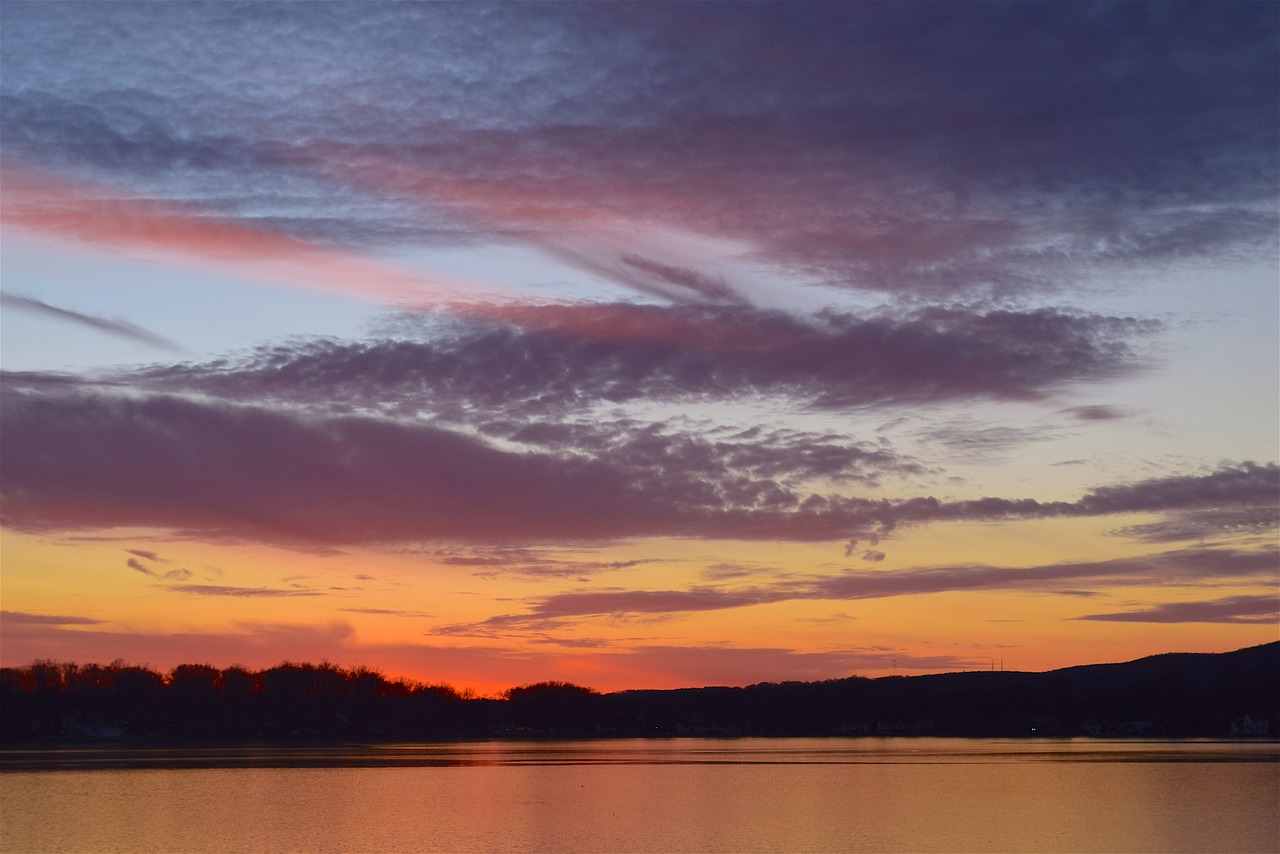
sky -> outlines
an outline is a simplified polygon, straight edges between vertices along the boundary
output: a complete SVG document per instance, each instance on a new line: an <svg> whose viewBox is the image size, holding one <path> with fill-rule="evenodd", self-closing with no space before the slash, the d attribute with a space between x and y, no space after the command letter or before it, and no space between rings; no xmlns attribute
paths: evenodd
<svg viewBox="0 0 1280 854"><path fill-rule="evenodd" d="M0 660L245 665L327 661L487 693L546 679L619 690L989 669L1041 670L1176 651L1218 652L1276 640L1280 599L1280 5L1273 3L90 3L6 1L0 9L0 559Z"/></svg>

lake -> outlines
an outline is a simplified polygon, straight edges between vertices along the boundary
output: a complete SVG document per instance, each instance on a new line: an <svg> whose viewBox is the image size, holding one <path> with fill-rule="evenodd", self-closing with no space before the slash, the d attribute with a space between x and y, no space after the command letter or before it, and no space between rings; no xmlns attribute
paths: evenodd
<svg viewBox="0 0 1280 854"><path fill-rule="evenodd" d="M1107 851L1271 852L1280 849L1280 745L1274 742L896 739L673 739L552 742L500 741L436 744L159 749L118 746L0 751L0 850L7 852L77 852L852 851Z"/></svg>

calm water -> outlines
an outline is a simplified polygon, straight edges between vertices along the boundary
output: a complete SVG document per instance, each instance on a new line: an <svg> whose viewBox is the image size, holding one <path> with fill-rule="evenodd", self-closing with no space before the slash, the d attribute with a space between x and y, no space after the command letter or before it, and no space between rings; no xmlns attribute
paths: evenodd
<svg viewBox="0 0 1280 854"><path fill-rule="evenodd" d="M0 851L126 852L727 851L1121 851L1270 852L1280 850L1280 745L1261 743L881 739L658 740L182 750L77 749L52 753L0 752Z"/></svg>

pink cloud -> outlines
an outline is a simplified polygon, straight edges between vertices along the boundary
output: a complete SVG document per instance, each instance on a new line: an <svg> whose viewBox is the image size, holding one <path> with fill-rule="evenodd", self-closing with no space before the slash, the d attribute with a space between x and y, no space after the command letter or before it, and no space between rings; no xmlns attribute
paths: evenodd
<svg viewBox="0 0 1280 854"><path fill-rule="evenodd" d="M419 274L360 255L246 224L246 220L218 215L193 204L146 198L122 188L62 177L32 169L6 166L3 172L5 192L0 218L8 226L105 250L152 254L217 267L269 283L322 289L380 301L427 300L462 304L481 294L493 297L502 294L499 288L456 277Z"/></svg>

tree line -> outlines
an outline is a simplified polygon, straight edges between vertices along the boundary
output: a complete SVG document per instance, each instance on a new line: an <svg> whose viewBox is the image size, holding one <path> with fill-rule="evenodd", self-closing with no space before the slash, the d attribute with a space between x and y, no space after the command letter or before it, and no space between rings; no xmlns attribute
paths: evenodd
<svg viewBox="0 0 1280 854"><path fill-rule="evenodd" d="M112 738L183 741L312 740L433 740L504 737L781 736L872 735L1013 736L1117 735L1214 736L1280 734L1280 642L1218 655L1172 654L1121 664L1078 667L1044 673L978 672L758 684L741 688L719 687L603 693L567 682L540 682L513 687L494 699L446 686L389 677L371 668L288 663L260 670L187 663L165 673L119 661L104 665L39 661L25 667L0 669L0 737L7 743Z"/></svg>

